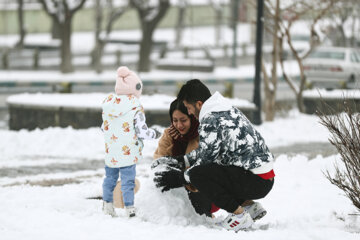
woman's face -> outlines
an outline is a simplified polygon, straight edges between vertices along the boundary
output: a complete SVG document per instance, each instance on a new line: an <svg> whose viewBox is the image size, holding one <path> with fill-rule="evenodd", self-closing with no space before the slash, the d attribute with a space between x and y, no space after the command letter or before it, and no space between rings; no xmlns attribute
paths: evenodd
<svg viewBox="0 0 360 240"><path fill-rule="evenodd" d="M175 110L172 115L173 120L173 124L178 131L179 131L181 135L185 135L189 130L191 126L191 122L190 117L178 110Z"/></svg>

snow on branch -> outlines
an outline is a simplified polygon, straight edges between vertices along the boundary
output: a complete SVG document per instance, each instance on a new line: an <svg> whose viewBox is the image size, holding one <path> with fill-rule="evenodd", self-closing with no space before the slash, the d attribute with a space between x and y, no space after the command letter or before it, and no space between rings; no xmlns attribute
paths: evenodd
<svg viewBox="0 0 360 240"><path fill-rule="evenodd" d="M82 8L82 7L86 1L87 0L39 0L39 1L42 5L45 11L50 15L55 18L61 23L65 21L67 16L74 14L77 11Z"/></svg>
<svg viewBox="0 0 360 240"><path fill-rule="evenodd" d="M137 9L139 9L138 10L142 16L142 20L146 22L155 22L157 21L159 17L161 17L164 12L163 11L170 5L169 0L130 0L131 5Z"/></svg>

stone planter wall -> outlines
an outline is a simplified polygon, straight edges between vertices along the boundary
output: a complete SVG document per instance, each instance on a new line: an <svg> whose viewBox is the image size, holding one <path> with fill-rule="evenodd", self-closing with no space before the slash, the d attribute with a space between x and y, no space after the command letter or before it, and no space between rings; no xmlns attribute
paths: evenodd
<svg viewBox="0 0 360 240"><path fill-rule="evenodd" d="M315 114L317 110L326 114L332 114L339 113L344 111L344 98L330 98L326 99L326 98L322 99L318 98L304 97L305 112L309 114ZM359 112L360 110L360 99L347 99L346 101L351 108L353 112Z"/></svg>
<svg viewBox="0 0 360 240"><path fill-rule="evenodd" d="M101 109L93 108L81 108L59 107L50 107L13 104L9 104L8 106L10 118L9 121L9 128L12 130L26 129L31 130L38 128L42 129L49 127L66 127L71 126L76 129L83 129L91 127L100 127L102 123ZM169 115L167 110L148 110L146 113L146 119L148 126L157 125L167 127L170 123ZM240 108L249 119L251 122L254 109L249 108L243 109Z"/></svg>
<svg viewBox="0 0 360 240"><path fill-rule="evenodd" d="M36 128L41 128L41 129L53 126L65 127L70 126L77 129L82 128L87 128L97 126L101 126L102 121L101 116L101 110L91 109L65 108L59 107L51 107L12 105L12 104L8 106L10 118L9 119L9 129L14 130L27 129L32 130Z"/></svg>

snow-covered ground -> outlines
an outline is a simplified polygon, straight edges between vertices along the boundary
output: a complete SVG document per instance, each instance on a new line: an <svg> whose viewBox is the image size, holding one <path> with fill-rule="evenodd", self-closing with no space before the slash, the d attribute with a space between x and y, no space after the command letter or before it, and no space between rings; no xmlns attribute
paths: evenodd
<svg viewBox="0 0 360 240"><path fill-rule="evenodd" d="M334 162L339 162L339 156L324 157L320 155L310 160L303 154L292 156L285 154L277 155L275 163L276 178L274 188L266 198L260 201L268 211L267 215L255 224L253 231L235 233L215 228L202 217L195 214L183 188L164 193L156 189L152 180L153 174L150 168L153 153L157 145L157 141L145 141L144 159L137 167L137 176L141 183L140 191L136 194L137 217L133 219L126 218L122 209L117 210L119 217L113 218L103 215L100 200L90 198L101 196L103 175L103 137L100 128L92 128L84 130L75 130L71 128L50 128L45 130L23 131L0 130L0 213L0 233L1 239L102 239L213 239L302 239L324 239L328 240L349 239L359 239L360 219L349 215L357 211L339 189L329 183L322 173L326 170L332 172ZM318 117L300 114L292 110L286 118L278 118L273 122L263 124L257 128L264 137L270 148L305 143L327 142L328 131L318 123ZM225 213L221 211L216 214L218 218L225 217Z"/></svg>
<svg viewBox="0 0 360 240"><path fill-rule="evenodd" d="M113 218L103 215L100 200L94 199L102 194L104 144L101 130L97 127L78 131L71 128L49 128L44 130L18 131L0 130L0 240L25 239L37 240L46 239L87 239L145 239L149 240L172 239L195 239L199 240L220 239L300 239L324 239L329 240L360 239L360 217L354 217L350 214L357 211L339 189L329 183L322 173L327 170L333 172L333 164L340 161L339 156L335 155L325 157L321 155L309 160L306 153L296 155L284 153L276 156L275 167L276 176L274 188L266 198L260 201L268 211L267 215L255 224L255 231L241 232L237 233L215 228L202 217L198 216L192 208L184 190L179 189L164 193L155 188L150 163L158 141L145 141L144 160L137 165L137 176L141 183L140 191L136 194L137 218L127 220L122 209L118 209L119 218ZM318 123L318 117L300 114L292 110L286 117L277 119L270 123L264 123L257 128L270 148L322 143L326 143L329 136L325 128ZM93 72L78 72L64 76L56 72L10 71L0 71L0 81L22 82L45 81L54 82L71 81L114 81L115 70L98 75ZM170 75L174 81L195 78L234 78L245 79L254 75L254 66L240 66L235 69L217 67L211 75L196 73L171 73L164 71L155 71L139 76L146 81L166 81ZM214 42L214 31L203 26L185 30L182 44L192 46L212 46ZM94 44L93 33L77 33L72 36L73 48L80 52L89 52ZM173 43L175 35L173 29L157 30L153 39L160 41L165 40ZM239 29L238 44L250 42L249 25L241 25ZM50 42L49 34L27 35L26 42ZM140 38L140 32L138 31L114 32L112 37ZM18 40L18 35L0 36L1 44L11 46ZM290 60L286 66L291 76L298 75L298 67ZM222 43L231 43L232 35L230 29L223 29ZM149 108L160 105L153 99L145 100ZM11 99L26 101L28 95L24 94ZM216 214L220 220L227 214L221 211ZM34 95L42 100L43 95ZM55 103L58 95L54 94ZM87 99L85 104L92 104Z"/></svg>

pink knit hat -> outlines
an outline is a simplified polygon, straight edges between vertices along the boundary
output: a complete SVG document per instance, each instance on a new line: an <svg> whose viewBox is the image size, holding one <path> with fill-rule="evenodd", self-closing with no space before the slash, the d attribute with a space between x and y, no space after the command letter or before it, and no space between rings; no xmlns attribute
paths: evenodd
<svg viewBox="0 0 360 240"><path fill-rule="evenodd" d="M131 94L139 98L142 92L142 83L140 79L134 72L129 70L126 66L122 66L117 69L117 75L115 89L115 93L118 95L129 95Z"/></svg>

